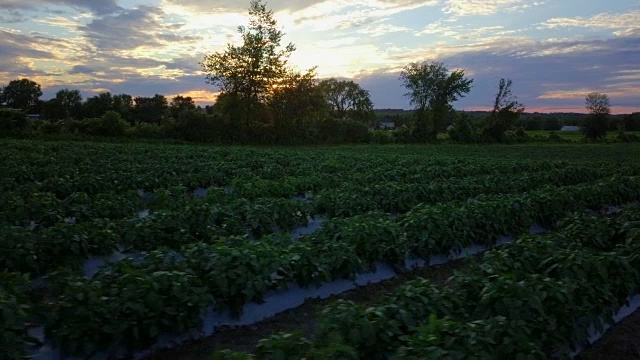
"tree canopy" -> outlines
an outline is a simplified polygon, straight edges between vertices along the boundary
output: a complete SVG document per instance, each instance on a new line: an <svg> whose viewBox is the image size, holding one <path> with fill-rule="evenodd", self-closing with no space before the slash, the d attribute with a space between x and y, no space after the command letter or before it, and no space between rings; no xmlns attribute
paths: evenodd
<svg viewBox="0 0 640 360"><path fill-rule="evenodd" d="M245 105L245 125L249 125L250 118L259 103L264 103L274 90L286 77L288 70L287 64L291 53L295 50L295 46L291 43L282 48L280 44L284 33L277 28L277 23L271 10L267 10L266 5L260 0L252 0L249 9L250 20L248 27L239 26L238 30L242 39L242 45L227 44L227 50L205 55L204 60L201 64L207 74L206 78L208 82L218 87L222 92L235 97Z"/></svg>
<svg viewBox="0 0 640 360"><path fill-rule="evenodd" d="M608 115L610 114L610 103L608 95L596 92L592 92L586 95L585 100L586 109L589 111L589 115L586 120L582 129L585 138L592 139L598 139L603 138L606 134L608 129L609 123Z"/></svg>
<svg viewBox="0 0 640 360"><path fill-rule="evenodd" d="M431 61L409 63L401 72L400 79L408 90L405 95L410 99L410 103L415 106L417 113L416 136L418 140L434 140L438 132L443 130L445 126L443 122L445 114L452 110L451 103L456 101L470 92L473 79L466 79L464 70L460 69L451 72L445 67L443 62Z"/></svg>
<svg viewBox="0 0 640 360"><path fill-rule="evenodd" d="M349 118L353 120L361 121L368 124L374 117L373 112L373 105L368 91L363 89L353 81L330 78L325 80L321 81L319 85L335 117L339 119Z"/></svg>
<svg viewBox="0 0 640 360"><path fill-rule="evenodd" d="M8 85L0 89L0 104L3 104L10 108L19 109L28 112L32 112L37 105L42 94L41 86L34 81L24 78L23 79L10 81Z"/></svg>

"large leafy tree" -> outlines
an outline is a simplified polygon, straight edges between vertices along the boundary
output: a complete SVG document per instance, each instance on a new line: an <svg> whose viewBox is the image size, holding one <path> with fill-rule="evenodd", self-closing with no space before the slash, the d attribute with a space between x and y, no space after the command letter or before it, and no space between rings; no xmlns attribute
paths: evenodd
<svg viewBox="0 0 640 360"><path fill-rule="evenodd" d="M340 119L347 118L364 122L368 124L375 118L373 111L373 105L368 91L363 89L353 81L339 80L333 78L321 81L319 85L335 117Z"/></svg>
<svg viewBox="0 0 640 360"><path fill-rule="evenodd" d="M96 118L101 117L105 112L113 110L113 95L109 92L103 92L89 98L84 102L83 107L83 113L84 117L89 118Z"/></svg>
<svg viewBox="0 0 640 360"><path fill-rule="evenodd" d="M505 131L513 129L518 125L518 120L525 109L523 105L517 101L517 97L512 94L512 79L503 79L499 80L498 91L495 98L493 109L487 119L487 122L483 131L484 135L491 140L501 142L505 140Z"/></svg>
<svg viewBox="0 0 640 360"><path fill-rule="evenodd" d="M452 110L451 103L456 101L470 92L473 79L466 79L464 70L460 69L451 72L445 67L443 62L430 61L409 63L401 72L400 79L408 90L405 95L410 99L410 103L415 106L417 115L416 124L416 140L435 140L438 132L442 131L446 126L443 119Z"/></svg>
<svg viewBox="0 0 640 360"><path fill-rule="evenodd" d="M192 97L177 95L172 100L169 106L169 110L172 117L178 118L180 114L185 112L194 110L196 109L196 105Z"/></svg>
<svg viewBox="0 0 640 360"><path fill-rule="evenodd" d="M585 138L592 139L598 139L603 137L607 134L610 110L610 101L608 95L596 92L592 92L586 95L585 101L586 107L589 112L589 114L585 120L582 130Z"/></svg>
<svg viewBox="0 0 640 360"><path fill-rule="evenodd" d="M40 100L39 99L43 94L40 85L33 81L25 78L22 79L10 81L8 85L0 89L0 103L10 108L19 109L28 112L34 111Z"/></svg>
<svg viewBox="0 0 640 360"><path fill-rule="evenodd" d="M82 106L82 98L81 94L79 90L62 89L57 92L55 96L55 100L59 103L64 112L65 117L70 118L79 118Z"/></svg>
<svg viewBox="0 0 640 360"><path fill-rule="evenodd" d="M165 96L157 94L152 97L135 97L134 102L135 104L133 110L136 121L143 123L155 123L160 124L168 108L168 102Z"/></svg>
<svg viewBox="0 0 640 360"><path fill-rule="evenodd" d="M250 20L248 27L240 26L238 30L242 39L242 45L227 44L226 50L206 55L201 65L207 74L207 81L220 89L227 99L234 99L243 103L244 109L245 126L249 126L250 118L258 109L260 103L264 103L272 93L274 88L286 77L288 58L295 49L294 45L290 43L283 48L280 44L284 33L277 28L277 23L271 10L267 10L266 5L260 0L252 0L249 9Z"/></svg>
<svg viewBox="0 0 640 360"><path fill-rule="evenodd" d="M310 69L306 73L290 72L274 90L268 101L268 105L272 112L275 130L280 142L288 143L308 141L310 136L309 129L328 115L329 109L323 92L316 79L315 69Z"/></svg>

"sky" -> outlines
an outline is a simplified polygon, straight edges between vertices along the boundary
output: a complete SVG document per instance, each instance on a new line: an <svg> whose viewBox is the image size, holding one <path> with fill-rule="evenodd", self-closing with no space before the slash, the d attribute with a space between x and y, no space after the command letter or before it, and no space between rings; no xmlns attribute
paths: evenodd
<svg viewBox="0 0 640 360"><path fill-rule="evenodd" d="M334 77L353 80L369 92L376 108L411 108L399 77L403 66L416 61L443 61L450 70L461 69L474 80L471 92L453 105L460 110L483 110L491 106L501 78L513 79L513 92L529 112L585 111L584 98L591 90L609 94L613 113L640 111L640 0L281 0L269 0L266 6L273 10L279 26L285 33L283 45L292 41L297 48L290 62L301 71L316 65L319 78ZM142 96L164 95L170 98L177 95L190 96L202 105L214 102L217 89L207 83L200 64L205 54L223 51L227 43L239 44L238 26L247 24L249 1L231 0L0 0L0 84L5 85L11 80L26 77L42 85L45 99L51 98L60 88L80 89L85 98L106 91Z"/></svg>

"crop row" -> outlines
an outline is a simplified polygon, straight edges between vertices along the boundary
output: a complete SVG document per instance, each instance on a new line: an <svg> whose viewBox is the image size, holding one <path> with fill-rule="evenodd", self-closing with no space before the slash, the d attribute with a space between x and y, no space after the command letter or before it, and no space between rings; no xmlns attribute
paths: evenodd
<svg viewBox="0 0 640 360"><path fill-rule="evenodd" d="M361 359L530 359L569 358L572 347L585 343L589 336L590 325L601 331L604 324L611 323L613 310L622 306L630 296L640 291L640 205L629 205L612 218L589 213L577 213L561 222L559 231L542 236L525 235L512 243L486 253L481 262L450 278L446 287L438 287L421 278L406 284L373 306L364 306L348 301L339 301L325 308L313 341L303 337L298 333L278 334L260 342L255 356L224 351L215 354L214 359L313 359L328 358Z"/></svg>
<svg viewBox="0 0 640 360"><path fill-rule="evenodd" d="M177 249L184 245L199 242L212 243L221 237L254 235L257 239L277 231L287 232L298 226L304 226L315 211L312 205L298 200L276 199L259 199L252 202L245 199L238 199L222 191L212 191L203 199L191 199L182 187L174 192L158 192L146 206L156 209L147 216L131 216L117 221L96 217L97 209L82 203L89 200L87 196L73 196L60 207L67 211L56 210L55 206L44 206L45 201L33 202L31 207L13 206L13 217L32 216L40 220L44 227L28 228L18 221L19 226L2 226L0 230L5 239L6 252L0 255L0 269L41 274L63 267L78 268L84 260L94 256L110 255L120 246L139 251L152 250L164 246ZM483 183L473 180L466 183L440 184L428 184L424 187L427 191L415 192L412 199L407 199L405 205L413 204L416 209L421 208L420 201L445 202L467 199L486 192L518 193L527 188L534 189L548 182L569 184L584 180L591 181L603 175L583 168L569 168L548 174L533 174L524 178L508 177L491 182L487 180ZM117 207L106 201L97 204L107 203L109 207L102 210L115 209L111 214L135 213L134 195L123 195ZM411 231L410 216L402 216L392 223L402 220L407 224L388 227L387 232L397 233ZM65 216L74 215L79 223L54 222ZM387 225L386 215L374 215L374 222ZM368 208L357 208L353 210L344 209L342 213L364 213ZM442 236L449 238L456 232L447 232L447 227L442 227ZM429 210L447 208L455 205L426 206ZM341 226L346 228L352 222L348 219ZM10 207L4 215L12 216ZM424 250L416 251L417 255L424 255ZM397 254L403 254L405 250L397 249ZM52 197L35 197L41 200ZM162 210L170 206L173 210Z"/></svg>
<svg viewBox="0 0 640 360"><path fill-rule="evenodd" d="M594 184L559 188L549 188L523 195L487 197L469 202L420 207L396 219L390 219L383 214L366 215L343 223L338 222L300 241L292 241L286 237L271 237L257 243L232 238L209 244L201 243L187 245L178 252L165 249L153 251L140 258L129 258L103 269L92 279L61 273L50 276L54 298L47 306L47 333L65 353L88 354L98 350L112 350L122 343L130 349L143 347L153 342L161 332L198 328L201 324L201 311L209 305L238 312L246 302L260 300L267 290L284 287L293 281L303 286L334 279L352 277L356 273L368 269L378 260L397 265L408 257L454 252L472 244L494 244L499 236L506 233L522 233L535 220L554 222L569 211L637 200L640 195L640 179L632 177L616 177Z"/></svg>
<svg viewBox="0 0 640 360"><path fill-rule="evenodd" d="M289 197L295 194L339 187L343 184L374 184L385 183L416 184L439 179L448 179L476 175L493 175L561 169L572 164L564 161L502 161L475 159L431 159L427 157L359 154L347 156L338 156L330 152L301 152L281 150L230 148L232 149L169 146L161 148L137 145L42 143L10 143L2 150L7 152L0 162L5 172L0 182L3 191L17 191L21 193L50 192L62 199L77 191L89 194L120 192L142 189L146 191L181 186L191 189L214 186L232 186L240 196L249 198L270 196ZM606 164L598 164L598 167L616 168Z"/></svg>
<svg viewBox="0 0 640 360"><path fill-rule="evenodd" d="M533 173L516 173L493 176L484 175L414 184L381 183L355 186L347 185L331 190L322 190L306 199L315 208L310 212L330 216L351 216L377 210L393 213L405 212L419 203L434 203L465 199L483 194L494 194L522 192L548 185L563 186L589 182L621 171L595 169L579 166L572 166ZM61 200L53 193L41 192L7 192L0 196L0 223L21 226L37 225L47 227L71 219L74 223L99 218L120 219L132 216L142 210L182 210L191 203L197 204L198 200L191 201L193 195L184 187L174 187L169 189L158 189L152 195L130 190L120 193L100 193L92 195L78 191ZM225 189L212 187L207 190L205 202L225 206L249 200L259 203L275 193L260 185L264 180L255 179L233 188L233 195ZM296 192L281 186L282 195ZM623 171L622 175L637 175L630 171ZM237 188L245 189L237 194Z"/></svg>

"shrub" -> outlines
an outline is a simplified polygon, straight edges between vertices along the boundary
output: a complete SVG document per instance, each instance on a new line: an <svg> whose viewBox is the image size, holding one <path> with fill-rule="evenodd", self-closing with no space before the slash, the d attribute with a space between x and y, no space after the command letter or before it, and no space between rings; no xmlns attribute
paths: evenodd
<svg viewBox="0 0 640 360"><path fill-rule="evenodd" d="M374 130L370 131L371 142L375 144L389 144L394 142L395 140L393 135L392 132L385 130Z"/></svg>
<svg viewBox="0 0 640 360"><path fill-rule="evenodd" d="M29 124L28 116L24 112L16 110L10 109L0 109L0 133L5 134L10 133L21 132L27 129Z"/></svg>

